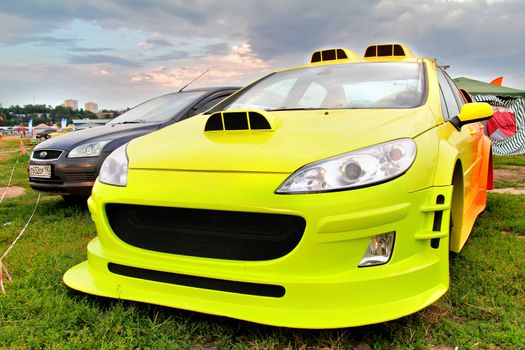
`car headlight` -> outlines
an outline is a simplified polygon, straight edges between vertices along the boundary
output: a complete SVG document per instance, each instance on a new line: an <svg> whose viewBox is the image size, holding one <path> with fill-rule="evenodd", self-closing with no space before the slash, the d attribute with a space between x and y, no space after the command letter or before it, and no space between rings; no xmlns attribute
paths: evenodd
<svg viewBox="0 0 525 350"><path fill-rule="evenodd" d="M99 156L103 149L105 145L109 143L112 140L107 140L103 141L99 141L82 144L72 149L69 153L67 157L69 158L86 157L94 157Z"/></svg>
<svg viewBox="0 0 525 350"><path fill-rule="evenodd" d="M126 148L127 144L121 146L111 153L104 161L101 167L99 174L98 180L103 183L111 185L126 187L127 183L128 165L128 160L126 152Z"/></svg>
<svg viewBox="0 0 525 350"><path fill-rule="evenodd" d="M313 193L356 188L387 181L399 176L406 172L412 164L416 155L416 143L411 139L406 138L392 141L357 150L303 166L286 179L276 191L276 193Z"/></svg>

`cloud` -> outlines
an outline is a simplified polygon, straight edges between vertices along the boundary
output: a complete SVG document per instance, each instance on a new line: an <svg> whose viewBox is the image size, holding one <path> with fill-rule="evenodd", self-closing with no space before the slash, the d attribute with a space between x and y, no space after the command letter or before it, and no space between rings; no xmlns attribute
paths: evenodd
<svg viewBox="0 0 525 350"><path fill-rule="evenodd" d="M78 52L93 52L108 51L112 51L116 50L114 48L104 47L95 47L91 48L85 47L72 47L68 49L69 51Z"/></svg>
<svg viewBox="0 0 525 350"><path fill-rule="evenodd" d="M144 61L152 62L167 61L178 60L187 58L191 57L190 52L182 50L175 50L166 54L158 55L154 55L144 59Z"/></svg>
<svg viewBox="0 0 525 350"><path fill-rule="evenodd" d="M204 54L209 55L223 55L228 54L230 49L229 45L225 42L219 42L221 43L207 45L203 48L204 52Z"/></svg>
<svg viewBox="0 0 525 350"><path fill-rule="evenodd" d="M258 76L269 70L271 66L271 62L262 60L253 53L249 44L244 43L241 45L232 47L227 55L217 55L207 56L187 64L172 68L163 66L153 69L149 69L133 76L130 81L134 83L149 84L171 87L180 87L196 77L207 69L210 71L199 80L199 84L222 84L233 85L238 84L242 81L246 82L247 79L253 79Z"/></svg>
<svg viewBox="0 0 525 350"><path fill-rule="evenodd" d="M139 67L140 64L129 60L114 56L107 55L103 55L99 54L99 55L72 56L69 57L68 62L70 64L94 64L105 63L115 65L131 67Z"/></svg>
<svg viewBox="0 0 525 350"><path fill-rule="evenodd" d="M174 44L170 41L166 39L158 38L150 38L146 40L141 42L140 42L138 46L143 49L146 50L150 50L155 47L165 47L174 46Z"/></svg>
<svg viewBox="0 0 525 350"><path fill-rule="evenodd" d="M126 100L126 96L145 96L183 85L209 67L210 71L197 84L245 83L275 69L306 63L311 51L332 47L347 47L361 55L369 44L386 42L404 42L420 56L437 57L442 63L451 65L450 71L453 76L465 75L486 80L503 74L508 86L525 89L525 66L522 62L525 55L525 7L522 0L369 0L337 0L321 3L316 0L305 0L301 2L269 2L261 0L195 0L190 3L179 0L157 0L154 5L148 0L101 0L79 1L53 0L22 0L5 2L0 8L0 52L3 80L16 81L15 74L22 74L21 70L5 68L22 62L31 68L33 78L52 83L59 72L73 75L93 90L100 88L100 80L111 87L99 101L101 105ZM71 79L61 81L66 93L73 93L77 88ZM5 84L0 89L0 96L7 96L12 86L23 86ZM26 85L42 86L42 81L31 82L31 76L24 75Z"/></svg>

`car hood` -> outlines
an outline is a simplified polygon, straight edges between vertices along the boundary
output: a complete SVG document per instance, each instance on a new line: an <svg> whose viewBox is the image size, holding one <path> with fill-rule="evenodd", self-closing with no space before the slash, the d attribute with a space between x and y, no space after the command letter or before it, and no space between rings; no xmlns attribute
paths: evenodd
<svg viewBox="0 0 525 350"><path fill-rule="evenodd" d="M46 140L35 147L35 151L43 149L53 149L69 151L79 145L84 143L105 140L114 140L122 138L132 138L140 136L158 129L161 124L141 123L136 124L114 124L101 126L68 133Z"/></svg>
<svg viewBox="0 0 525 350"><path fill-rule="evenodd" d="M201 115L134 140L128 144L129 167L139 169L161 169L207 171L229 171L290 173L308 163L376 144L399 138L408 137L412 138L436 125L436 117L426 106L413 109L368 109L316 111L290 111L270 112L271 116L280 122L274 131L264 130L220 131L205 132L204 127L209 115Z"/></svg>

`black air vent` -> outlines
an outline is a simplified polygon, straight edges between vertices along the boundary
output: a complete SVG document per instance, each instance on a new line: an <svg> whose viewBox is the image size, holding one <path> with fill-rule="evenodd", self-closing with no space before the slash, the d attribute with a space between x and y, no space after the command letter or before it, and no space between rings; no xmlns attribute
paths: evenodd
<svg viewBox="0 0 525 350"><path fill-rule="evenodd" d="M219 279L202 277L182 274L159 271L133 267L112 263L108 263L108 270L113 273L129 277L179 285L191 287L235 293L278 298L284 296L285 292L285 288L281 286L256 283L241 282Z"/></svg>
<svg viewBox="0 0 525 350"><path fill-rule="evenodd" d="M377 56L383 57L386 56L392 56L393 54L393 45L379 45L377 51Z"/></svg>
<svg viewBox="0 0 525 350"><path fill-rule="evenodd" d="M248 119L246 117L246 112L232 112L228 113L224 113L223 115L224 121L224 126L225 130L245 130L249 129L248 123Z"/></svg>
<svg viewBox="0 0 525 350"><path fill-rule="evenodd" d="M249 112L249 117L251 130L252 129L262 130L267 129L271 129L271 126L266 118L262 115L258 113L254 112Z"/></svg>
<svg viewBox="0 0 525 350"><path fill-rule="evenodd" d="M271 130L272 126L265 116L260 113L252 111L233 111L227 112L216 112L209 117L205 127L205 131L240 130Z"/></svg>
<svg viewBox="0 0 525 350"><path fill-rule="evenodd" d="M118 204L107 204L106 211L109 223L114 233L123 241L133 246L149 250L175 254L212 258L250 261L275 259L285 255L294 249L302 237L306 224L302 217L290 215L228 211Z"/></svg>
<svg viewBox="0 0 525 350"><path fill-rule="evenodd" d="M336 50L334 49L330 49L328 50L323 50L322 53L322 59L323 61L327 61L336 60Z"/></svg>
<svg viewBox="0 0 525 350"><path fill-rule="evenodd" d="M313 63L320 62L321 60L321 55L320 51L315 51L317 52L314 52L311 59L311 63Z"/></svg>
<svg viewBox="0 0 525 350"><path fill-rule="evenodd" d="M366 49L366 51L364 57L376 57L376 51L377 47L375 46L371 46Z"/></svg>
<svg viewBox="0 0 525 350"><path fill-rule="evenodd" d="M346 53L341 49L337 49L337 59L347 59L348 57Z"/></svg>
<svg viewBox="0 0 525 350"><path fill-rule="evenodd" d="M220 113L216 113L214 114L213 114L209 117L205 126L205 131L215 131L222 130L224 129L222 121L222 117Z"/></svg>
<svg viewBox="0 0 525 350"><path fill-rule="evenodd" d="M404 56L406 55L404 50L401 45L395 44L394 47L394 56Z"/></svg>

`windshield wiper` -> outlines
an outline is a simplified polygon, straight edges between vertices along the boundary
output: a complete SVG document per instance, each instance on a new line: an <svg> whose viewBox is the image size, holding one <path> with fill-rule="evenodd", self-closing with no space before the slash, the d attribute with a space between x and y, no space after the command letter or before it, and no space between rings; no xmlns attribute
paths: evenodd
<svg viewBox="0 0 525 350"><path fill-rule="evenodd" d="M124 121L123 122L115 123L113 124L129 124L142 123L146 123L149 121L142 119L138 120Z"/></svg>
<svg viewBox="0 0 525 350"><path fill-rule="evenodd" d="M301 107L289 108L281 107L283 108L269 109L265 109L265 111L290 111L309 110L318 110L327 109L325 108L321 108L305 107Z"/></svg>

